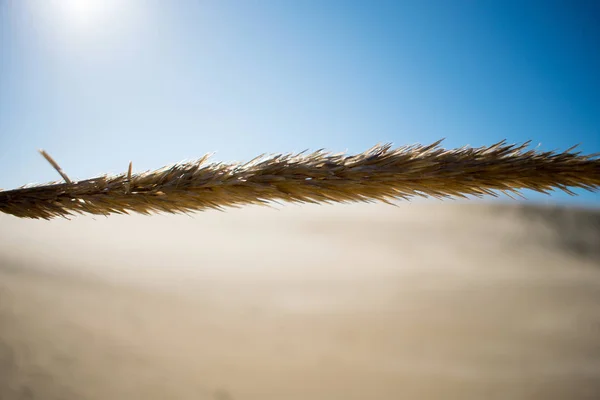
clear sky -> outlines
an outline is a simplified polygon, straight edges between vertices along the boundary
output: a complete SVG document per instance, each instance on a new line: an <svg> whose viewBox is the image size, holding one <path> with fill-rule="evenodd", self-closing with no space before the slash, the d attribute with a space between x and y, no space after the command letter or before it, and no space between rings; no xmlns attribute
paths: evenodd
<svg viewBox="0 0 600 400"><path fill-rule="evenodd" d="M0 0L0 187L7 189L25 184L60 179L36 151L44 147L74 180L101 174L125 172L130 159L138 172L216 151L215 161L244 161L262 153L325 149L357 153L381 142L398 144L427 143L446 137L445 147L488 145L505 138L512 142L531 140L543 150L564 149L580 142L585 153L600 152L600 1L569 0L517 1L510 0L319 1L81 0ZM583 194L574 200L559 193L550 198L526 193L533 201L600 203L600 194Z"/></svg>

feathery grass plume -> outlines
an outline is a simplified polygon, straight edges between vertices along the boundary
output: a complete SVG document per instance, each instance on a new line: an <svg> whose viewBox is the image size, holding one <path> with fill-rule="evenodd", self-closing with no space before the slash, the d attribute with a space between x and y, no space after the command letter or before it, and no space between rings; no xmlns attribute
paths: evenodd
<svg viewBox="0 0 600 400"><path fill-rule="evenodd" d="M155 171L131 175L131 165L128 173L116 176L102 176L81 181L31 186L0 192L0 211L20 217L48 219L86 213L104 215L133 212L148 214L157 212L176 213L241 206L248 204L267 204L274 201L315 203L389 201L400 199L409 199L416 196L441 198L491 195L496 197L498 192L519 195L519 190L528 189L548 194L552 189L559 189L573 195L569 188L581 188L595 192L600 186L600 154L582 155L571 148L563 152L527 150L530 141L520 145L508 145L505 141L486 147L443 150L439 141L429 145L415 145L392 149L391 145L380 145L358 155L330 154L321 150L310 154L290 154L270 156L260 156L245 164L207 163L208 155L195 162L178 164ZM54 167L66 177L55 162Z"/></svg>

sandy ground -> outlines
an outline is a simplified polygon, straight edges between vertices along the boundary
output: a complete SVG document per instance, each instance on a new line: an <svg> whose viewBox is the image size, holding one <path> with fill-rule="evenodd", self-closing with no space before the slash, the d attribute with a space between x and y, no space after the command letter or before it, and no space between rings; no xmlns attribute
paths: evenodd
<svg viewBox="0 0 600 400"><path fill-rule="evenodd" d="M214 400L492 399L600 399L600 210L445 203L423 204L411 203L396 207L377 205L337 206L285 206L278 210L255 208L181 216L80 217L70 221L30 221L0 215L0 399L210 399Z"/></svg>

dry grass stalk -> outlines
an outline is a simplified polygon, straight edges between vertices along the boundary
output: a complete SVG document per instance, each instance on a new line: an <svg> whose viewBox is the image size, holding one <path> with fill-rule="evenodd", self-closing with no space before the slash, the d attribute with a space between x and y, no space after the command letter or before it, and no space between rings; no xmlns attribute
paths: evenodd
<svg viewBox="0 0 600 400"><path fill-rule="evenodd" d="M40 154L50 163L61 176L67 183L71 184L72 182L69 178L64 172L58 164L48 153L43 150L39 150Z"/></svg>
<svg viewBox="0 0 600 400"><path fill-rule="evenodd" d="M319 203L385 201L410 198L416 196L440 198L489 195L496 196L498 192L518 194L523 188L545 193L558 188L572 195L570 187L596 191L600 186L600 159L598 154L584 156L570 149L563 152L541 152L527 149L529 142L522 145L507 145L505 141L486 147L447 150L439 147L440 141L430 145L416 145L393 149L389 145L377 146L361 154L350 156L319 151L310 154L261 156L245 164L207 163L208 155L196 162L179 164L155 171L132 175L130 168L127 174L99 177L71 183L57 164L53 164L67 182L25 187L7 191L0 191L0 211L20 217L47 219L81 213L101 214L136 212L146 214L157 212L175 213L240 206L247 204L267 204L274 201Z"/></svg>

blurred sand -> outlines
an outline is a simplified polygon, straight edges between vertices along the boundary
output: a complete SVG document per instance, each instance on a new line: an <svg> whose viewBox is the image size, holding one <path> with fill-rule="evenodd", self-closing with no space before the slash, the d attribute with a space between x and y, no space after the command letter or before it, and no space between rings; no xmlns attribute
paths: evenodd
<svg viewBox="0 0 600 400"><path fill-rule="evenodd" d="M377 205L327 206L284 206L278 210L255 208L181 216L78 217L71 221L28 221L0 215L0 399L212 399L216 400L487 399L600 399L600 210L472 204L410 203L396 207Z"/></svg>

